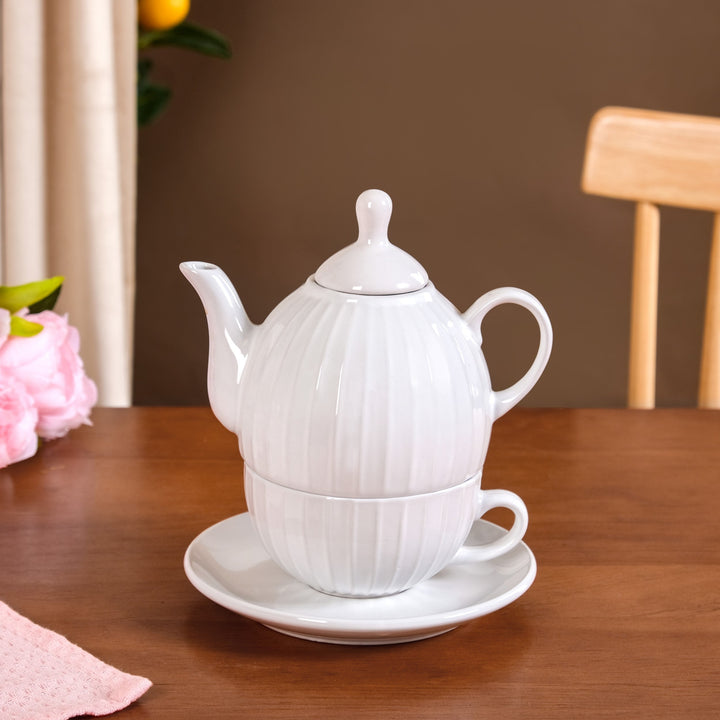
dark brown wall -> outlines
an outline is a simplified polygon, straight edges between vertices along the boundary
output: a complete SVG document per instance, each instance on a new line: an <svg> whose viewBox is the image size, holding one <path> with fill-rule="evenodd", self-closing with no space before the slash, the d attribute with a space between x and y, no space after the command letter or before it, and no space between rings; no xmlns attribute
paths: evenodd
<svg viewBox="0 0 720 720"><path fill-rule="evenodd" d="M216 261L234 281L252 319L258 322L329 255L356 238L354 201L369 186L385 189L395 201L389 237L423 262L436 286L461 310L493 286L516 285L536 294L550 313L556 336L553 356L544 377L525 402L530 405L623 405L625 393L632 216L631 204L582 195L579 184L586 127L596 109L611 104L720 116L720 4L704 1L561 0L500 2L367 0L359 4L329 0L196 0L190 19L221 30L233 41L234 59L223 62L173 50L155 52L158 73L176 93L167 115L139 133L138 272L135 402L142 404L205 404L206 332L201 304L176 268L182 259ZM711 219L704 214L663 210L664 233L661 260L659 404L693 404ZM500 308L484 324L485 350L497 388L510 383L530 362L537 333L522 311Z"/></svg>

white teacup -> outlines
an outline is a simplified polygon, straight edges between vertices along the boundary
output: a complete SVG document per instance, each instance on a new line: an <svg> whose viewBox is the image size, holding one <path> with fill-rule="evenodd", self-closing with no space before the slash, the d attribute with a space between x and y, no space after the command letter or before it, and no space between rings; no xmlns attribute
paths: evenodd
<svg viewBox="0 0 720 720"><path fill-rule="evenodd" d="M282 486L262 478L246 465L245 470L245 493L253 523L267 552L286 572L307 585L328 594L350 597L377 597L398 593L436 574L452 561L484 561L505 553L517 545L524 535L528 524L527 508L519 496L507 490L481 490L479 474L460 484L440 491L400 497L371 499L334 497L310 493ZM506 507L514 513L515 519L509 532L493 542L479 546L463 546L474 521L494 507Z"/></svg>

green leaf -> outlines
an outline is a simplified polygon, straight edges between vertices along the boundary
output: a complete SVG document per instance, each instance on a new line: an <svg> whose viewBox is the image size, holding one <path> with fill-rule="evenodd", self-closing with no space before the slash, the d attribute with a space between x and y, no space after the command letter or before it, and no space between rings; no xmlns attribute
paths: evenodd
<svg viewBox="0 0 720 720"><path fill-rule="evenodd" d="M138 85L138 95L137 102L138 124L141 126L146 125L153 121L166 107L171 97L171 92L169 88L154 84L147 83L143 86Z"/></svg>
<svg viewBox="0 0 720 720"><path fill-rule="evenodd" d="M10 320L10 336L30 337L36 335L44 329L42 324L30 321L21 316L13 315Z"/></svg>
<svg viewBox="0 0 720 720"><path fill-rule="evenodd" d="M157 40L163 36L166 31L145 31L141 29L138 29L138 50L140 51L152 46Z"/></svg>
<svg viewBox="0 0 720 720"><path fill-rule="evenodd" d="M233 55L229 41L218 32L185 22L166 30L140 32L138 36L138 49L142 50L154 46L173 46L187 49L217 58L228 59Z"/></svg>
<svg viewBox="0 0 720 720"><path fill-rule="evenodd" d="M137 65L138 83L138 87L142 88L148 84L150 72L153 66L152 60L145 58L139 58Z"/></svg>
<svg viewBox="0 0 720 720"><path fill-rule="evenodd" d="M32 306L54 296L56 300L65 277L56 276L51 278L16 286L0 286L0 307L4 308L13 313L23 308Z"/></svg>
<svg viewBox="0 0 720 720"><path fill-rule="evenodd" d="M30 313L36 314L46 310L53 310L60 294L63 285L59 285L51 294L37 302L31 304L28 308Z"/></svg>

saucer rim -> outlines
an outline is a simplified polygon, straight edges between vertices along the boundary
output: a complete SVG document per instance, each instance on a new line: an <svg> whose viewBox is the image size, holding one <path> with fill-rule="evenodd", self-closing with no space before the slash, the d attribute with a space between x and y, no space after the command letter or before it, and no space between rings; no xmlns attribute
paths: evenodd
<svg viewBox="0 0 720 720"><path fill-rule="evenodd" d="M203 539L219 526L234 522L249 522L250 528L254 532L248 511L242 512L216 522L199 533L189 544L184 554L183 565L186 576L195 589L207 598L225 608L284 634L324 642L356 643L362 639L375 638L382 642L402 642L425 638L448 632L462 624L494 612L512 603L525 593L533 583L537 574L537 564L534 554L524 540L508 553L521 549L526 553L528 561L527 571L519 581L506 591L493 598L470 604L463 608L398 618L327 618L319 614L315 615L272 608L247 600L227 590L219 590L200 577L193 567L192 555ZM288 575L291 580L324 598L329 598L338 603L357 603L358 599L331 596L312 589ZM480 518L475 521L508 532L505 528ZM375 600L387 600L387 598L369 598L361 600L369 605ZM431 577L422 584L433 582Z"/></svg>

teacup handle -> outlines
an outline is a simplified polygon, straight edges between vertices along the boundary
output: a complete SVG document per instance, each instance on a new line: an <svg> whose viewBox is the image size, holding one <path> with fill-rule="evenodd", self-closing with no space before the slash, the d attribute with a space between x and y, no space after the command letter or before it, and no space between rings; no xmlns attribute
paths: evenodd
<svg viewBox="0 0 720 720"><path fill-rule="evenodd" d="M502 416L522 399L536 383L546 366L551 352L553 338L552 327L548 316L544 308L534 296L523 290L511 287L503 287L491 291L481 296L462 316L476 334L480 343L482 343L481 324L488 311L502 304L511 303L519 305L530 311L538 323L540 330L540 342L536 356L531 366L522 378L505 390L493 391L491 395L491 409L493 421Z"/></svg>
<svg viewBox="0 0 720 720"><path fill-rule="evenodd" d="M510 491L498 489L482 490L478 488L476 499L475 521L491 509L501 507L510 509L516 517L510 530L501 537L486 544L477 546L463 545L450 562L482 562L500 556L518 545L524 536L528 526L528 512L524 502L518 495Z"/></svg>

